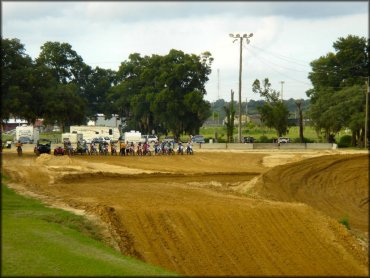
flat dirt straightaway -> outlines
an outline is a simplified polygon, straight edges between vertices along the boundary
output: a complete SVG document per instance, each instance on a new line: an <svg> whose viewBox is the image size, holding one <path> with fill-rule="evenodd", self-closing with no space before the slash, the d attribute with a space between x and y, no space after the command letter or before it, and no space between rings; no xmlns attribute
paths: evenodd
<svg viewBox="0 0 370 278"><path fill-rule="evenodd" d="M368 159L367 155L335 155L331 152L322 153L314 152L275 153L251 152L213 152L203 151L191 156L127 157L56 157L44 155L37 158L28 152L21 159L9 152L3 153L3 171L13 179L11 186L21 193L33 194L50 204L83 210L98 217L108 230L107 242L125 254L185 275L313 275L334 275L361 276L368 275L367 237L368 221ZM350 224L355 233L351 233L337 221L346 214L349 218Z"/></svg>

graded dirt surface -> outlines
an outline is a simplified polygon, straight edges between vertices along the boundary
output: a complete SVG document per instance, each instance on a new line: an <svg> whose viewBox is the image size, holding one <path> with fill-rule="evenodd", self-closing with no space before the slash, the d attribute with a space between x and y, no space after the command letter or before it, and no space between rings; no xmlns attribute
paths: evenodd
<svg viewBox="0 0 370 278"><path fill-rule="evenodd" d="M21 193L34 196L49 204L92 215L106 226L106 241L124 254L136 257L146 262L160 266L183 275L260 276L285 275L324 276L368 276L368 154L341 154L337 151L281 152L254 152L200 151L191 156L128 157L96 156L55 157L47 155L35 156L30 152L19 158L10 150L3 152L2 161L3 172L13 179L9 185ZM347 230L338 220L344 216L348 217L351 229Z"/></svg>

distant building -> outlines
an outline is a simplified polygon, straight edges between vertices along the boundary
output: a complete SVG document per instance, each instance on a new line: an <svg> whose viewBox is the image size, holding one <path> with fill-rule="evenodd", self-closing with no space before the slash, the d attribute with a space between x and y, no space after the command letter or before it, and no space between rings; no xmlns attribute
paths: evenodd
<svg viewBox="0 0 370 278"><path fill-rule="evenodd" d="M17 126L21 126L23 124L29 125L28 121L21 119L10 118L9 120L5 121L4 121L2 125L4 129L3 132L7 132L11 130L14 130Z"/></svg>

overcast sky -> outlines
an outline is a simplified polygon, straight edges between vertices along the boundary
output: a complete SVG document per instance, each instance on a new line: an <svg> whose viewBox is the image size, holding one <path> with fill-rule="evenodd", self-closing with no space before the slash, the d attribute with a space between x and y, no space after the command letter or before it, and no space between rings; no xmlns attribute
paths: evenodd
<svg viewBox="0 0 370 278"><path fill-rule="evenodd" d="M159 54L164 55L174 48L189 53L199 54L205 51L210 51L214 59L212 72L206 85L207 93L206 99L212 101L221 98L230 101L230 90L234 89L236 99L238 95L239 65L239 43L228 37L230 33L253 34L249 44L244 43L243 54L242 99L261 99L251 91L253 80L258 79L269 78L274 89L281 91L281 81L284 81L283 90L284 99L293 98L307 98L305 91L312 87L308 77L311 61L334 50L331 45L340 37L345 37L350 34L368 38L368 11L369 5L367 1L309 2L298 1L282 2L104 2L14 2L2 1L2 37L7 38L18 38L25 46L27 54L34 58L38 56L42 45L48 41L68 42L89 66L117 70L122 61L127 60L129 55L136 52L145 55Z"/></svg>

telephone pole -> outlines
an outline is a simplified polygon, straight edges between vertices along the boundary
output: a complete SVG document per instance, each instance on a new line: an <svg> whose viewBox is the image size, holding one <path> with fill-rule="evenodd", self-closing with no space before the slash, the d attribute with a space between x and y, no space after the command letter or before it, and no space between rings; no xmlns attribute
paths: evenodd
<svg viewBox="0 0 370 278"><path fill-rule="evenodd" d="M242 51L243 39L246 39L247 45L250 41L249 40L253 35L253 33L248 34L250 35L244 34L242 36L239 34L230 34L228 35L232 38L236 38L232 41L234 42L238 40L239 38L240 42L240 50L239 69L239 117L238 136L238 142L241 143L241 98L242 78Z"/></svg>

